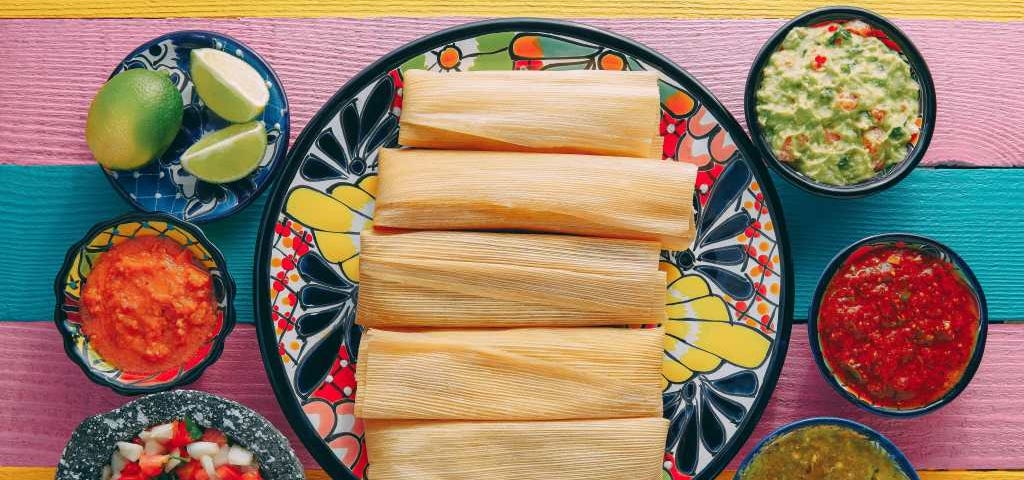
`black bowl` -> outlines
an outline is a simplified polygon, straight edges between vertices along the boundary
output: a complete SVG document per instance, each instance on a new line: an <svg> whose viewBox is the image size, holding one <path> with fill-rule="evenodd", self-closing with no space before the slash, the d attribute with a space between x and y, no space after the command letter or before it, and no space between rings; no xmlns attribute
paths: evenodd
<svg viewBox="0 0 1024 480"><path fill-rule="evenodd" d="M846 419L831 417L816 417L801 420L790 423L778 428L758 442L742 461L733 478L735 480L742 480L742 474L761 450L770 444L779 437L787 433L806 427L825 425L845 428L857 432L876 444L889 455L907 477L912 480L919 480L919 476L904 454L887 438L878 432L865 425Z"/></svg>
<svg viewBox="0 0 1024 480"><path fill-rule="evenodd" d="M987 336L988 317L986 300L980 283L964 260L950 248L932 239L917 235L901 233L891 233L867 237L849 246L835 256L821 275L809 307L808 318L808 330L809 342L816 365L827 382L842 396L858 407L870 412L892 417L915 417L931 412L951 402L967 387L974 375L982 359ZM865 247L892 245L897 243L920 249L949 262L959 274L973 294L977 302L979 315L978 330L972 355L958 382L943 396L930 404L910 409L898 409L876 405L850 391L840 383L835 374L824 359L818 332L818 316L821 301L834 275L846 262L852 254Z"/></svg>
<svg viewBox="0 0 1024 480"><path fill-rule="evenodd" d="M269 480L301 480L305 478L303 468L285 436L263 417L241 404L199 391L181 390L150 395L131 402L115 410L86 419L73 431L57 465L56 480L100 479L103 466L109 464L117 441L129 441L146 428L188 416L202 426L219 429L234 441L250 450L260 464L262 476Z"/></svg>
<svg viewBox="0 0 1024 480"><path fill-rule="evenodd" d="M934 131L936 115L936 98L934 84L926 62L915 46L901 30L885 18L873 12L855 7L840 6L822 8L807 12L793 19L773 34L757 55L748 75L745 88L744 113L753 141L768 165L793 184L811 193L838 198L857 198L882 191L896 184L911 172L925 154ZM917 143L908 153L904 160L873 177L857 184L840 186L817 181L805 175L778 159L772 147L766 139L756 112L756 93L760 85L763 70L772 54L776 51L792 28L814 25L823 22L837 20L860 20L882 31L901 48L903 56L910 66L912 75L920 86L919 101L922 124Z"/></svg>
<svg viewBox="0 0 1024 480"><path fill-rule="evenodd" d="M205 369L220 357L226 338L236 323L234 304L236 286L228 272L226 262L222 254L197 226L163 213L131 213L113 219L97 223L81 240L70 247L54 282L56 301L54 321L63 339L65 352L83 371L89 379L122 395L134 395L159 392L186 385L198 379ZM87 281L93 262L107 250L123 239L137 236L165 236L192 250L194 255L208 270L212 278L214 294L222 320L219 329L211 340L200 347L194 356L181 365L159 373L146 375L126 373L107 363L90 347L88 338L83 332L80 315L81 291Z"/></svg>

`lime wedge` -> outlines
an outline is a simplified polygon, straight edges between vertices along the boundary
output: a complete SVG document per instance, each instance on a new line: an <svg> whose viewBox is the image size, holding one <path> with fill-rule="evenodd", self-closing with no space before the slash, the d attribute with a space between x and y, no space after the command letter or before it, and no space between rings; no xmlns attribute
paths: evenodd
<svg viewBox="0 0 1024 480"><path fill-rule="evenodd" d="M263 122L255 121L249 123L233 125L204 136L184 152L180 157L181 163L186 171L202 180L213 183L226 183L244 178L257 168L267 147L267 135Z"/></svg>
<svg viewBox="0 0 1024 480"><path fill-rule="evenodd" d="M203 102L219 116L233 123L242 123L252 120L262 113L269 99L268 87L258 72L243 60L228 53L215 49L204 48L191 50L191 63L190 72L197 91Z"/></svg>

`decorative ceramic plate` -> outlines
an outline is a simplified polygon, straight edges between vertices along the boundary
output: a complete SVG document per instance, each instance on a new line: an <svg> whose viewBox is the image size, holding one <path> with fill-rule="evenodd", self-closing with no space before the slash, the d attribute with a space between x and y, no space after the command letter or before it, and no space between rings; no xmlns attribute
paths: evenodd
<svg viewBox="0 0 1024 480"><path fill-rule="evenodd" d="M115 69L111 77L127 69L138 68L166 72L182 94L184 105L182 126L169 148L154 161L136 170L126 171L104 170L115 190L138 210L146 212L164 212L183 220L200 223L222 218L241 210L255 199L268 185L283 163L289 137L289 113L286 95L275 73L261 57L242 43L228 36L206 31L180 31L164 35L145 43L129 54ZM201 181L184 170L180 162L181 154L204 135L228 126L230 122L219 117L203 103L193 86L190 74L190 51L198 48L215 48L239 57L256 70L268 85L270 96L267 106L258 118L267 127L267 147L257 169L244 179L224 184L217 184Z"/></svg>
<svg viewBox="0 0 1024 480"><path fill-rule="evenodd" d="M439 32L401 48L373 64L346 84L311 121L290 153L286 170L268 203L259 238L256 283L258 332L266 369L287 417L314 457L335 478L368 479L362 424L354 415L355 375L361 328L353 323L358 293L359 232L372 222L377 149L396 144L402 105L402 73L412 68L439 71L562 69L621 69L658 71L662 105L661 129L665 159L700 165L694 199L697 222L697 237L690 250L662 252L662 268L668 272L669 315L664 362L664 407L672 426L665 445L664 479L711 478L725 466L750 434L773 390L786 350L791 318L792 275L780 211L771 182L743 130L704 87L664 57L632 41L582 25L554 21L515 19L475 23ZM347 207L351 215L311 225L296 221L337 202ZM320 195L290 197L299 188L315 189Z"/></svg>

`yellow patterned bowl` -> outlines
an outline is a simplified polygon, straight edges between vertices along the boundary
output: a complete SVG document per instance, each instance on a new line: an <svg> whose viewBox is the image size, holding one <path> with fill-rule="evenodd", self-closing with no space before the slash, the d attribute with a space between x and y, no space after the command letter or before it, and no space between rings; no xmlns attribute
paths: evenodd
<svg viewBox="0 0 1024 480"><path fill-rule="evenodd" d="M96 224L79 242L70 247L55 282L56 308L53 316L57 327L63 338L65 350L70 359L78 364L89 379L100 385L106 386L123 395L133 395L163 391L193 382L220 356L225 339L235 325L234 297L235 284L228 274L223 256L198 227L165 214L155 213L133 213ZM126 372L105 361L91 345L82 328L80 308L82 290L97 259L112 247L133 238L147 236L161 237L173 240L190 251L200 265L206 268L212 280L219 321L215 334L183 363L161 372L146 374Z"/></svg>

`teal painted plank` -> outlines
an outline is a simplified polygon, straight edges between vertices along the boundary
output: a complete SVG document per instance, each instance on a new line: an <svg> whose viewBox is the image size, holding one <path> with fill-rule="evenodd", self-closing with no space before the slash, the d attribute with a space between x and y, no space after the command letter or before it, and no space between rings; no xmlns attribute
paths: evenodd
<svg viewBox="0 0 1024 480"><path fill-rule="evenodd" d="M54 305L53 282L69 246L82 238L94 224L133 210L111 187L98 166L24 166L0 165L0 250L3 254L0 269L0 320L39 320L52 318ZM252 279L255 239L264 202L263 196L246 209L226 219L202 226L203 230L225 255L229 272L237 284L236 308L238 321L251 322L253 318Z"/></svg>
<svg viewBox="0 0 1024 480"><path fill-rule="evenodd" d="M879 195L857 200L832 200L811 196L776 178L785 207L796 277L796 318L803 318L817 279L831 257L843 247L863 237L882 232L903 231L930 236L953 247L969 262L985 288L993 320L1024 320L1024 311L1016 301L1023 284L1012 255L1024 251L1024 223L1017 211L1024 202L1024 169L919 169L898 186ZM130 207L115 194L96 166L33 167L0 165L0 251L4 252L0 267L0 320L38 320L51 318L54 299L50 285L68 246L82 236L94 223L128 211ZM264 198L237 215L203 227L228 258L229 270L239 286L237 304L239 321L252 321L251 275L256 232Z"/></svg>

